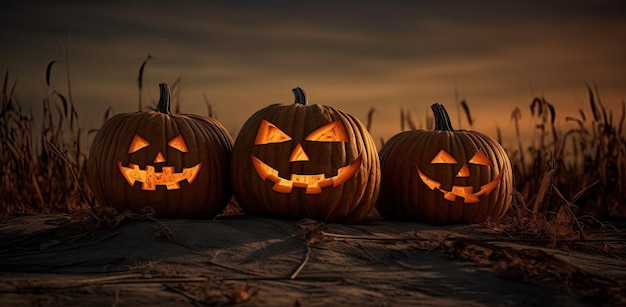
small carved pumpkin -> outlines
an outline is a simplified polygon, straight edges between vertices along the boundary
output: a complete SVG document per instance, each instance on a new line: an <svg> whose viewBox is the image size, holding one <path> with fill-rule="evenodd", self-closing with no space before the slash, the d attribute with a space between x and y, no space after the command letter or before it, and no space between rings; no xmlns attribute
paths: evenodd
<svg viewBox="0 0 626 307"><path fill-rule="evenodd" d="M377 150L369 133L358 119L333 107L320 105L306 105L306 97L302 89L296 87L293 91L296 98L295 103L290 105L274 104L258 111L247 120L237 138L233 150L232 175L235 198L246 213L253 215L293 218L307 218L348 223L355 222L366 216L375 204L380 178Z"/></svg>
<svg viewBox="0 0 626 307"><path fill-rule="evenodd" d="M160 100L155 111L119 114L109 119L101 128L95 137L90 150L88 165L90 184L99 203L121 209L132 207L152 206L159 217L187 218L211 218L222 211L232 196L229 169L233 141L226 129L214 118L190 114L170 114L170 94L166 84L160 84Z"/></svg>
<svg viewBox="0 0 626 307"><path fill-rule="evenodd" d="M479 132L464 130L453 130L447 112L441 104L433 104L432 109L435 115L435 131L418 130L401 132L387 141L379 152L381 164L381 190L377 205L378 212L384 217L390 219L418 221L433 224L476 223L484 221L488 218L495 221L502 217L510 206L512 187L512 173L510 161L504 149L492 138Z"/></svg>

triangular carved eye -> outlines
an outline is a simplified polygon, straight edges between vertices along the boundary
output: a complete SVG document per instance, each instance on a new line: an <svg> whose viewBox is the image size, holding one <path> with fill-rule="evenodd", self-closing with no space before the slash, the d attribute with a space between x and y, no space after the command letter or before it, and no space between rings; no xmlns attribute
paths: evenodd
<svg viewBox="0 0 626 307"><path fill-rule="evenodd" d="M128 154L133 153L137 151L150 145L148 141L141 137L137 134L136 133L132 140L128 150Z"/></svg>
<svg viewBox="0 0 626 307"><path fill-rule="evenodd" d="M482 149L479 149L476 153L469 161L469 163L475 164L479 165L492 166L492 162L491 161L487 156Z"/></svg>
<svg viewBox="0 0 626 307"><path fill-rule="evenodd" d="M188 149L186 144L182 136L183 135L178 135L170 140L168 143L169 146L178 150L182 152L188 152Z"/></svg>
<svg viewBox="0 0 626 307"><path fill-rule="evenodd" d="M348 137L345 129L342 123L338 120L336 120L319 128L308 134L305 140L309 141L328 142L348 142Z"/></svg>
<svg viewBox="0 0 626 307"><path fill-rule="evenodd" d="M258 129L254 144L255 145L265 144L272 143L279 143L291 140L292 138L288 136L288 135L273 124L266 120L262 120Z"/></svg>
<svg viewBox="0 0 626 307"><path fill-rule="evenodd" d="M458 163L456 159L451 155L444 150L442 148L437 155L432 159L431 164L441 163L446 164L456 164Z"/></svg>

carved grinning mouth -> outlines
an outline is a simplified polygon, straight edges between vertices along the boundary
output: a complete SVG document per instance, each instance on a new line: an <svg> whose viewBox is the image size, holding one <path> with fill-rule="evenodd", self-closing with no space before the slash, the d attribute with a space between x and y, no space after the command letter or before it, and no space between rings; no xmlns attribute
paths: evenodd
<svg viewBox="0 0 626 307"><path fill-rule="evenodd" d="M274 183L272 190L282 193L290 193L293 187L304 188L306 189L305 194L317 194L321 193L323 188L330 186L337 187L353 176L359 170L361 162L361 155L359 155L355 161L348 165L340 168L337 171L337 175L330 178L326 178L325 174L302 175L300 174L291 174L290 180L278 176L278 171L263 162L253 155L251 156L253 165L258 175L264 180L268 179Z"/></svg>
<svg viewBox="0 0 626 307"><path fill-rule="evenodd" d="M155 191L157 185L164 185L169 190L180 189L180 184L178 183L186 179L188 183L192 183L195 179L198 173L202 163L199 163L192 167L187 168L183 168L181 172L177 173L175 171L175 167L171 166L163 166L161 172L155 171L155 167L147 164L144 171L137 164L129 163L128 167L123 166L121 161L118 160L117 163L119 171L129 184L131 187L137 181L142 183L141 189L148 191Z"/></svg>
<svg viewBox="0 0 626 307"><path fill-rule="evenodd" d="M417 171L420 177L425 184L432 190L438 189L440 191L444 194L444 198L450 201L455 201L458 196L465 199L464 203L473 203L480 202L479 196L489 193L496 188L503 175L502 169L498 174L495 179L482 186L479 191L474 193L474 187L470 186L461 186L453 185L451 191L446 190L441 188L441 183L432 179L427 176L416 166Z"/></svg>

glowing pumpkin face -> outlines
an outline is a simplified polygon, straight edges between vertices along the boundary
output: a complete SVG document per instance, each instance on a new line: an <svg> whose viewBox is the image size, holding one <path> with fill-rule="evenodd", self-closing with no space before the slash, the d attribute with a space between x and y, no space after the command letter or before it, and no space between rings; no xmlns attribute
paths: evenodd
<svg viewBox="0 0 626 307"><path fill-rule="evenodd" d="M91 146L88 163L90 185L98 202L103 205L110 206L123 210L132 207L152 206L158 217L185 218L212 218L223 210L232 197L230 185L230 162L232 150L232 139L224 127L214 118L190 114L172 114L170 110L169 90L165 84L161 84L161 98L155 111L151 111L119 114L109 119L98 132Z"/></svg>
<svg viewBox="0 0 626 307"><path fill-rule="evenodd" d="M465 203L476 203L480 201L479 198L482 195L488 194L496 188L503 175L502 170L500 170L495 178L482 186L477 191L473 185L452 185L449 191L443 188L442 182L433 179L424 174L416 164L416 169L419 176L425 185L432 190L436 189L443 193L443 198L450 201L455 201L457 197L463 198ZM482 149L479 149L468 162L462 164L455 176L457 178L471 178L470 168L468 164L492 167L493 165L491 161L487 156ZM446 164L453 167L458 166L458 161L449 153L442 148L430 163L433 164Z"/></svg>
<svg viewBox="0 0 626 307"><path fill-rule="evenodd" d="M233 150L233 161L231 174L235 196L239 204L247 214L291 218L307 218L348 223L362 219L372 209L378 193L379 165L376 148L371 137L359 120L346 113L331 107L322 105L306 105L306 98L301 88L294 89L296 103L287 105L275 104L258 111L247 120L237 138Z"/></svg>
<svg viewBox="0 0 626 307"><path fill-rule="evenodd" d="M317 194L322 193L322 189L326 187L336 187L342 184L355 174L360 169L361 159L360 154L356 160L348 165L338 168L335 176L328 178L324 173L312 174L291 174L289 179L280 177L278 170L268 165L252 153L251 157L254 168L261 179L265 180L269 180L274 183L272 190L281 193L291 193L294 187L305 189L305 194ZM348 137L344 127L340 121L336 120L317 129L306 136L304 140L308 142L329 142L344 143L348 142ZM292 141L291 137L273 124L266 120L262 120L253 145L262 145ZM289 162L306 162L310 161L309 155L305 151L299 141L289 155Z"/></svg>
<svg viewBox="0 0 626 307"><path fill-rule="evenodd" d="M388 219L416 221L432 224L477 223L490 219L495 222L504 215L510 204L512 188L512 171L509 159L504 149L492 138L479 132L464 130L453 130L445 109L440 104L434 104L432 108L435 115L435 131L416 130L402 132L394 136L386 142L379 153L381 164L381 190L376 207L381 215Z"/></svg>
<svg viewBox="0 0 626 307"><path fill-rule="evenodd" d="M130 186L134 186L135 182L141 183L141 189L148 191L156 191L156 185L162 185L168 190L180 189L180 182L184 180L191 184L199 173L202 163L200 162L190 167L183 167L181 172L176 172L175 166L162 165L167 161L164 156L162 150L158 150L152 162L154 165L147 165L142 170L138 164L130 163L125 167L120 159L116 163L121 174ZM129 155L150 146L150 142L143 138L139 134L135 134L130 144L128 151ZM188 149L183 137L179 134L167 143L169 147L183 153L187 153ZM155 165L159 165L162 171L155 171Z"/></svg>

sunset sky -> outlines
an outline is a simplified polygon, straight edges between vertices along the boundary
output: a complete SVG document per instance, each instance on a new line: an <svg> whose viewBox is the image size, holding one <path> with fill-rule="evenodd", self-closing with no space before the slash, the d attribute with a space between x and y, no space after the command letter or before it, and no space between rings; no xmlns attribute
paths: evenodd
<svg viewBox="0 0 626 307"><path fill-rule="evenodd" d="M16 95L23 108L40 112L43 99L53 88L67 95L66 65L54 66L51 89L45 83L46 65L53 60L64 61L68 49L73 99L80 115L80 125L86 129L99 128L105 109L112 107L115 113L136 112L138 103L137 75L139 67L148 54L153 57L146 66L144 78L144 106L158 100L158 83L181 79L181 112L207 114L203 94L208 98L218 119L235 135L251 113L272 103L293 103L292 88L300 85L308 94L309 102L331 105L350 113L364 121L369 108L375 108L372 134L377 141L400 131L400 108L411 110L416 122L423 124L433 102L443 103L448 109L456 128L469 128L464 116L459 127L459 110L455 95L469 103L475 123L472 128L494 136L498 125L506 137L513 135L512 110L518 106L522 111L522 128L531 132L535 122L528 109L533 97L543 96L556 107L557 125L563 128L572 127L573 123L564 121L565 116L578 116L578 109L590 113L585 83L597 84L604 104L618 119L626 92L626 7L620 0L582 1L388 1L107 1L87 5L80 1L57 5L52 1L4 1L0 6L0 70L9 72L10 82L17 81Z"/></svg>

